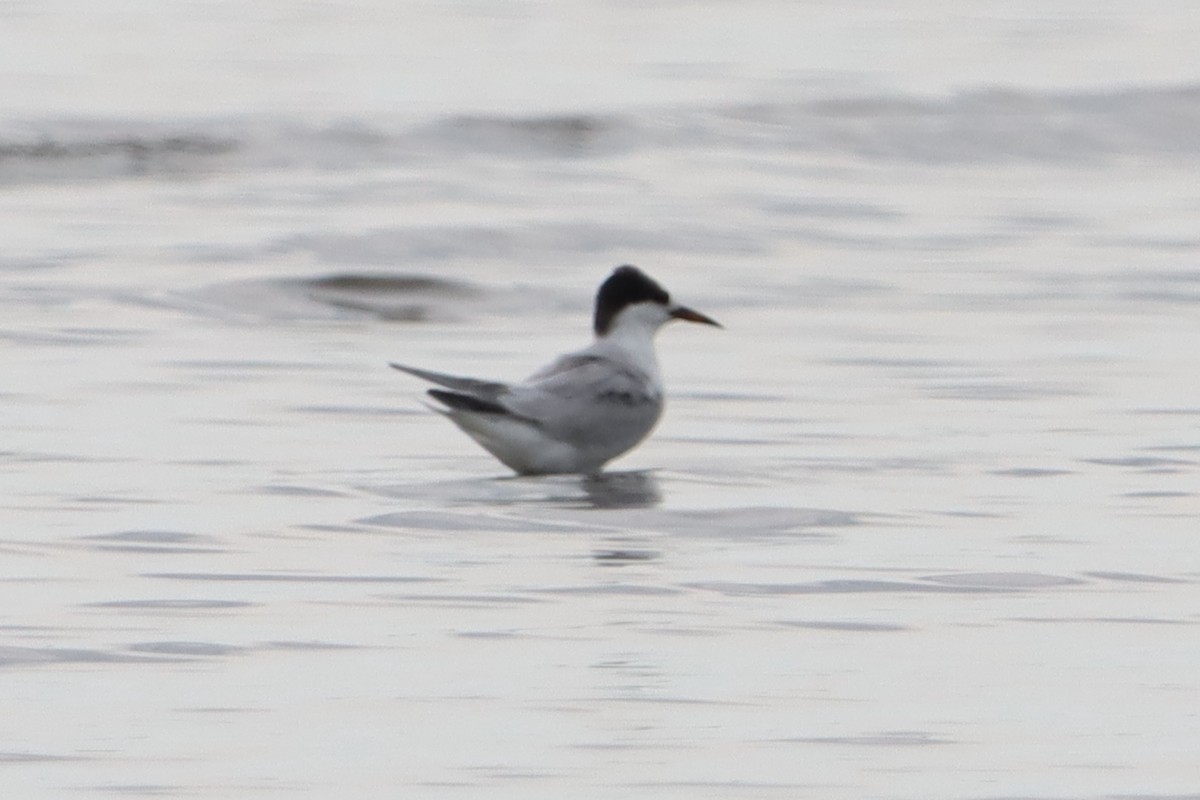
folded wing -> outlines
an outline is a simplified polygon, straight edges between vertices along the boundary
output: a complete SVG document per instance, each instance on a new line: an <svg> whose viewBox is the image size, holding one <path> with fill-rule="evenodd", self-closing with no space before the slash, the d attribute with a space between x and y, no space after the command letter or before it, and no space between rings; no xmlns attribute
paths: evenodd
<svg viewBox="0 0 1200 800"><path fill-rule="evenodd" d="M535 421L550 435L561 440L585 445L606 442L614 446L631 441L636 444L651 429L661 413L662 398L648 378L632 368L603 357L587 354L564 356L520 385L510 386L498 402L515 414Z"/></svg>

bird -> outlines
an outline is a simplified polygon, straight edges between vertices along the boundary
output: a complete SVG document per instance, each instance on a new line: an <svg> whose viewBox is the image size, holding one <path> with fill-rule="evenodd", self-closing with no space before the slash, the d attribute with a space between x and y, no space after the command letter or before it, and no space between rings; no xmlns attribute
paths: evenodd
<svg viewBox="0 0 1200 800"><path fill-rule="evenodd" d="M722 328L714 319L674 301L661 285L634 265L618 266L601 284L595 298L592 343L583 349L560 356L519 383L507 383L456 376L391 362L391 367L440 387L426 390L437 410L517 475L598 474L606 463L634 448L649 435L663 413L664 395L654 344L654 336L667 321L680 320Z"/></svg>

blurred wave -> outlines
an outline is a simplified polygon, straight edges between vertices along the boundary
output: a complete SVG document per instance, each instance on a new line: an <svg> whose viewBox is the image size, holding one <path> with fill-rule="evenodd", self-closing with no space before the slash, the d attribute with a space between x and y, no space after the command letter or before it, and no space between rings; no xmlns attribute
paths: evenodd
<svg viewBox="0 0 1200 800"><path fill-rule="evenodd" d="M481 288L468 283L419 274L339 273L309 277L221 282L193 291L174 294L162 304L181 305L197 313L281 319L343 318L365 316L385 321L414 322L436 319L453 319L492 303L503 303L503 297L491 297Z"/></svg>
<svg viewBox="0 0 1200 800"><path fill-rule="evenodd" d="M321 123L300 119L254 117L171 121L107 120L31 120L0 125L0 184L175 175L197 172L311 168L340 169L479 155L518 159L602 157L648 149L739 148L861 159L945 163L987 163L1017 160L1079 164L1117 158L1190 158L1200 154L1200 84L1170 87L1136 87L1097 92L1047 93L1001 89L974 90L939 98L897 94L831 96L807 101L694 108L665 108L634 114L578 114L532 117L463 115L422 122L384 117Z"/></svg>

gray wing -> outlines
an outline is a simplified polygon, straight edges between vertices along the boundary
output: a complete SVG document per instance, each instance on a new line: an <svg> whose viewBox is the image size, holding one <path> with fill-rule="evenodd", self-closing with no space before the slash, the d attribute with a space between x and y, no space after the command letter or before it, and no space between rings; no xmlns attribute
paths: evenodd
<svg viewBox="0 0 1200 800"><path fill-rule="evenodd" d="M484 400L495 401L509 389L509 385L503 383L456 376L420 369L393 362L388 365L393 368L435 384Z"/></svg>
<svg viewBox="0 0 1200 800"><path fill-rule="evenodd" d="M536 421L551 435L567 441L580 441L599 436L609 437L614 441L639 441L653 426L662 410L661 392L649 378L635 369L614 362L601 356L577 354L562 357L521 384L510 386L499 402L516 414Z"/></svg>

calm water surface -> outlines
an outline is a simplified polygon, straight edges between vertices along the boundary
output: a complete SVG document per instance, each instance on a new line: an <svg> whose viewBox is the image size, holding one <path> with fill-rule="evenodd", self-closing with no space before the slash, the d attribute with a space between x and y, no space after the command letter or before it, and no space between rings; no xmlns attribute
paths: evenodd
<svg viewBox="0 0 1200 800"><path fill-rule="evenodd" d="M1200 79L1192 53L1200 15L1177 3L916 4L901 18L892 4L562 4L281 6L124 5L88 16L69 3L0 6L11 41L0 67L14 89L0 133L0 346L6 379L0 386L0 778L5 797L1018 798L1200 798L1200 336ZM386 368L388 359L497 378L518 378L587 338L592 291L611 267L636 262L727 330L671 326L658 339L670 403L656 436L598 477L515 478L420 402L421 385Z"/></svg>

